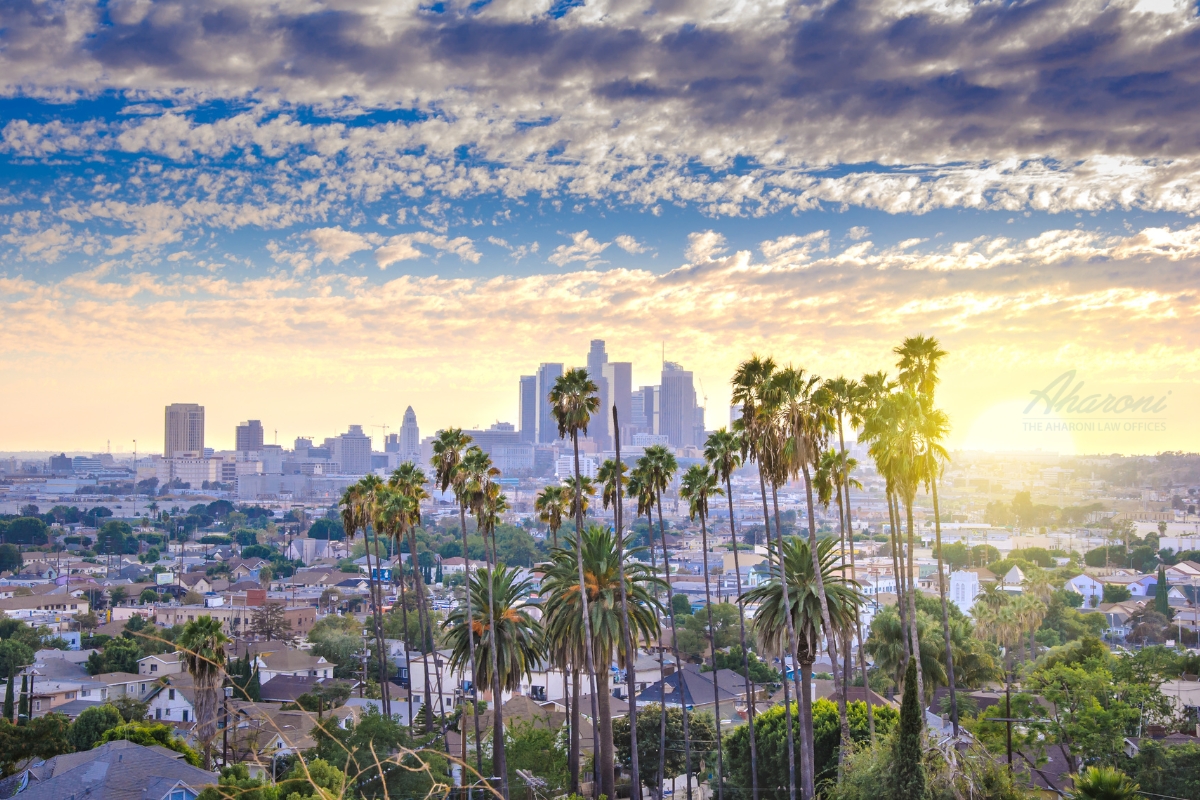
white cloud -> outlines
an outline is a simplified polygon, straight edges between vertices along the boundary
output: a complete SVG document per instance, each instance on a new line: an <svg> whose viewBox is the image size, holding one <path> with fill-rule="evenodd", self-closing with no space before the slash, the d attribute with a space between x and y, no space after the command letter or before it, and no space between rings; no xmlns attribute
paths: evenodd
<svg viewBox="0 0 1200 800"><path fill-rule="evenodd" d="M870 229L865 226L853 226L848 230L846 235L848 239L855 241L861 240L870 235Z"/></svg>
<svg viewBox="0 0 1200 800"><path fill-rule="evenodd" d="M399 261L417 259L425 254L414 245L422 244L432 247L436 250L457 255L463 261L477 264L482 255L475 249L473 241L466 237L457 237L452 239L425 231L394 236L388 239L384 245L375 251L376 262L381 269Z"/></svg>
<svg viewBox="0 0 1200 800"><path fill-rule="evenodd" d="M685 256L688 262L692 264L700 264L714 260L724 253L726 240L724 235L715 232L711 230L691 233L688 237L689 244Z"/></svg>
<svg viewBox="0 0 1200 800"><path fill-rule="evenodd" d="M585 262L589 268L604 262L598 258L612 243L601 243L591 237L586 229L569 235L572 240L571 245L559 245L547 259L561 268L572 262L580 261Z"/></svg>
<svg viewBox="0 0 1200 800"><path fill-rule="evenodd" d="M354 253L371 248L371 243L366 236L350 231L343 230L340 226L315 229L307 232L304 236L316 245L318 252L316 260L317 264L326 259L336 264L340 264Z"/></svg>
<svg viewBox="0 0 1200 800"><path fill-rule="evenodd" d="M650 249L631 235L623 234L615 238L614 243L621 249L631 254L639 254L647 252Z"/></svg>

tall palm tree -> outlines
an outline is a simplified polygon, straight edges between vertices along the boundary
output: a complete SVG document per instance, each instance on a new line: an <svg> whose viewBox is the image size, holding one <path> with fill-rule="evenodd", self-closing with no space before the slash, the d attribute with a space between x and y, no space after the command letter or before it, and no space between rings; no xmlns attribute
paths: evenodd
<svg viewBox="0 0 1200 800"><path fill-rule="evenodd" d="M688 502L690 519L700 518L702 541L702 558L706 599L707 627L710 655L713 660L712 678L714 697L714 711L716 726L717 772L717 799L723 800L724 773L719 692L715 659L716 651L712 613L712 604L706 523L709 511L709 497L725 493L718 485L718 477L715 471L711 471L707 463L692 465L685 473L680 484L680 497Z"/></svg>
<svg viewBox="0 0 1200 800"><path fill-rule="evenodd" d="M586 433L592 417L599 408L598 386L589 377L586 369L578 368L568 371L557 378L548 396L561 438L571 437L574 460L574 493L573 511L576 521L576 539L583 532L584 503L584 487L579 458L579 436ZM597 719L597 673L593 649L593 641L581 548L576 548L578 577L585 634L585 662L589 677L591 692L592 718ZM594 753L601 753L598 732L593 725ZM596 759L597 779L600 771L599 759Z"/></svg>
<svg viewBox="0 0 1200 800"><path fill-rule="evenodd" d="M958 737L959 729L957 694L945 578L937 487L938 479L947 456L941 442L948 428L948 420L944 414L934 409L934 394L939 381L938 374L939 363L947 354L935 338L920 335L907 338L894 351L900 358L898 365L901 384L914 390L921 399L924 412L922 422L922 434L925 444L926 465L923 471L926 482L931 491L934 515L935 541L938 563L938 583L942 614L942 623L950 698L950 714L954 735Z"/></svg>
<svg viewBox="0 0 1200 800"><path fill-rule="evenodd" d="M662 495L671 484L678 467L674 454L663 445L652 445L645 450L637 464L654 496L653 506L657 508L663 560L663 575L666 583L667 611L671 629L672 654L676 670L680 669L681 661L679 656L676 619L673 600L674 596L670 576L670 566L662 507ZM685 745L685 774L688 800L693 800L690 780L691 770L691 741L688 709L683 701L681 683L680 692L682 723ZM666 701L664 680L662 704L665 710Z"/></svg>
<svg viewBox="0 0 1200 800"><path fill-rule="evenodd" d="M595 482L586 476L581 476L577 484L575 476L567 476L562 482L563 494L568 503L568 510L571 517L578 518L586 517L591 505L591 499L596 496L597 490Z"/></svg>
<svg viewBox="0 0 1200 800"><path fill-rule="evenodd" d="M376 495L383 486L383 482L377 475L367 475L346 489L340 501L341 517L347 539L352 540L359 531L363 533L368 574L368 583L379 673L380 677L381 704L385 714L391 715L389 682L383 678L387 675L386 654L381 615L382 596L379 585L381 565L376 550L376 561L373 567L370 543L370 532L373 520Z"/></svg>
<svg viewBox="0 0 1200 800"><path fill-rule="evenodd" d="M766 480L769 473L772 480L772 492L776 510L775 518L776 540L774 565L779 568L783 542L777 503L777 483L780 477L779 437L775 420L776 393L772 389L777 368L773 359L754 356L738 366L732 381L732 402L741 406L741 415L735 424L735 429L742 433L743 459L757 461L769 559L771 550L771 516L767 503ZM795 800L796 785L795 740L791 713L786 713L785 720L789 777L788 786L789 800ZM796 635L790 615L785 621L788 649L780 652L781 663L791 657L794 674L798 666L798 648ZM785 709L790 709L790 691L785 671L783 683ZM789 605L789 591L787 581L781 581L784 604ZM806 758L807 749L801 746L802 759Z"/></svg>
<svg viewBox="0 0 1200 800"><path fill-rule="evenodd" d="M826 637L827 651L830 659L843 741L850 741L849 723L840 672L837 668L837 633L844 628L832 624L826 596L823 588L824 576L817 563L818 556L812 474L833 427L826 394L820 387L820 379L814 375L806 375L803 370L790 367L775 375L779 403L780 425L786 438L783 457L792 476L803 476L805 484L810 553L813 560L814 576ZM813 797L815 790L813 783L815 766L811 766L804 778L806 797ZM809 748L810 765L815 765L811 736L805 745ZM839 750L839 770L843 769L846 752ZM803 721L806 733L811 731L811 718Z"/></svg>
<svg viewBox="0 0 1200 800"><path fill-rule="evenodd" d="M747 702L747 713L751 766L752 800L758 800L757 750L755 712L755 687L750 675L749 655L746 639L745 605L743 597L739 558L740 545L737 540L732 497L731 475L742 463L742 445L739 435L722 427L708 437L704 450L705 459L719 479L724 483L730 523L730 544L733 550L737 601L739 616L739 637L742 653Z"/></svg>
<svg viewBox="0 0 1200 800"><path fill-rule="evenodd" d="M451 650L450 665L455 670L469 670L473 685L491 685L496 693L493 699L493 769L500 778L502 794L507 791L506 765L504 755L505 736L501 711L503 703L502 691L518 691L522 677L530 677L533 669L547 655L543 629L531 615L528 600L535 587L531 578L521 578L521 569L490 565L481 572L475 572L465 591L473 600L468 609L461 606L452 611L443 624ZM481 653L471 652L473 644Z"/></svg>
<svg viewBox="0 0 1200 800"><path fill-rule="evenodd" d="M627 646L624 626L628 623L631 643L659 636L658 615L661 609L652 593L659 582L644 565L635 561L622 565L620 541L611 529L589 524L582 536L568 535L564 546L553 551L542 585L547 636L553 648L573 653L577 659L591 650L603 667L597 674L599 681L597 692L598 706L594 729L599 732L600 748L595 754L600 773L599 793L616 797L609 666L614 662L628 669L636 655L636 646ZM584 566L586 592L580 592L577 572L580 561ZM624 586L628 615L622 613L621 594Z"/></svg>
<svg viewBox="0 0 1200 800"><path fill-rule="evenodd" d="M489 571L499 568L493 534L491 552L487 550L488 533L494 533L495 523L506 506L495 479L500 475L500 471L494 467L489 456L479 447L473 445L464 453L461 468L466 484L464 490L477 521L477 529L484 540L485 555ZM493 718L498 730L503 730L500 673L497 650L493 648L488 654L493 663L491 673L494 705ZM502 796L508 797L507 767L504 736L493 739L493 770L500 779ZM492 599L489 595L487 610L490 616L495 607ZM486 579L485 584L489 594L493 589L494 581ZM495 619L489 624L496 625Z"/></svg>
<svg viewBox="0 0 1200 800"><path fill-rule="evenodd" d="M387 486L377 492L373 512L373 525L377 534L386 536L399 542L403 537L406 529L414 513L413 508L414 500L393 486ZM421 640L426 641L426 629L421 612L421 604L418 593L417 608ZM407 620L406 597L402 597L402 617L405 629L405 639L407 648ZM430 702L429 683L427 678L426 683L426 708L432 710ZM424 653L425 676L429 675L426 647L422 646ZM401 568L400 586L403 596L405 579ZM412 719L412 700L409 692L409 718ZM431 722L431 718L427 717L427 727ZM413 557L412 564L416 563Z"/></svg>
<svg viewBox="0 0 1200 800"><path fill-rule="evenodd" d="M863 600L857 584L846 577L834 548L833 538L821 540L815 549L816 559L810 541L800 537L788 537L782 549L782 569L768 581L748 591L746 595L747 602L759 604L751 626L761 647L772 652L783 652L790 617L792 629L800 632L799 668L803 677L803 687L799 697L801 725L811 725L812 713L811 667L819 651L822 632L828 640L853 627L856 610ZM849 749L850 737L843 732L842 744ZM785 601L784 585L790 589Z"/></svg>
<svg viewBox="0 0 1200 800"><path fill-rule="evenodd" d="M551 536L551 548L557 548L557 532L561 527L565 516L569 514L569 500L562 485L551 485L547 486L537 495L534 506L540 520L546 524Z"/></svg>
<svg viewBox="0 0 1200 800"><path fill-rule="evenodd" d="M176 643L182 652L185 665L194 682L196 703L197 739L201 742L205 769L211 769L212 753L212 744L217 728L218 691L224 682L226 657L224 646L228 639L223 632L220 621L206 615L186 624Z"/></svg>
<svg viewBox="0 0 1200 800"><path fill-rule="evenodd" d="M623 495L630 478L626 477L627 468L620 456L620 436L616 434L614 438L615 458L605 461L598 473L603 486L602 499L606 509L612 504L614 512L614 529L617 541L618 579L620 588L622 645L626 654L626 678L628 694L631 740L631 800L641 800L640 767L638 753L637 730L636 661L638 650L628 622L628 597L624 567L626 555L625 535L623 525ZM613 431L620 431L617 407L613 405Z"/></svg>

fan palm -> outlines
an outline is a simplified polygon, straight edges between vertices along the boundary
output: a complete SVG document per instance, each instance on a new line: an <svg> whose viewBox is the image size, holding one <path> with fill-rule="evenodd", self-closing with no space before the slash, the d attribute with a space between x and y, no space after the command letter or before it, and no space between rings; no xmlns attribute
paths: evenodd
<svg viewBox="0 0 1200 800"><path fill-rule="evenodd" d="M739 365L732 380L732 402L741 406L741 415L735 424L735 429L741 433L743 459L757 461L769 558L771 550L770 522L771 518L767 503L766 480L769 473L772 479L772 495L775 500L776 560L777 565L783 542L777 504L777 484L781 477L778 430L774 423L775 394L772 390L776 369L774 359L755 356ZM792 717L789 712L785 718L789 779L788 784L789 800L795 800L796 785L795 744ZM786 655L791 657L794 671L797 664L797 641L790 615L786 620L788 643ZM790 689L785 676L783 683L785 708L790 708ZM784 604L789 605L789 599L787 582L783 581ZM802 758L806 758L807 749L802 746Z"/></svg>
<svg viewBox="0 0 1200 800"><path fill-rule="evenodd" d="M666 584L667 611L671 629L672 654L677 670L681 662L679 657L676 618L673 600L674 595L670 578L670 566L662 507L662 495L670 485L679 467L674 454L661 444L647 447L637 464L649 489L653 495L653 506L657 508L663 560L663 573ZM691 775L691 746L689 716L686 704L682 706L682 724L685 746L685 775ZM690 780L686 782L688 800L693 797ZM662 706L665 714L665 697ZM659 767L661 773L665 767Z"/></svg>
<svg viewBox="0 0 1200 800"><path fill-rule="evenodd" d="M373 626L376 640L376 655L381 678L387 674L386 655L381 615L382 597L379 584L381 566L377 549L374 567L372 561L370 535L374 514L376 495L383 486L383 482L377 475L367 475L346 489L340 501L341 518L347 538L352 541L359 531L363 534ZM391 715L389 682L381 679L380 684L382 707L385 714Z"/></svg>
<svg viewBox="0 0 1200 800"><path fill-rule="evenodd" d="M800 537L788 537L782 549L782 568L774 573L771 579L747 592L746 601L760 605L751 626L761 647L771 652L782 653L787 641L788 625L799 634L798 667L802 676L802 689L799 695L801 724L806 734L806 742L812 742L811 667L819 651L822 633L830 639L853 626L857 610L862 600L857 584L845 576L831 537L820 541L813 556L810 542ZM843 734L842 742L848 744L851 738ZM788 589L786 599L783 591L785 584Z"/></svg>
<svg viewBox="0 0 1200 800"><path fill-rule="evenodd" d="M466 607L458 606L443 623L451 652L449 665L455 670L468 670L473 686L491 685L493 689L493 770L500 776L502 793L507 789L502 708L504 691L514 692L519 688L522 678L531 676L532 668L545 658L546 648L543 630L531 614L528 599L535 586L530 578L521 578L521 570L489 565L484 570L475 572L465 592L473 601Z"/></svg>
<svg viewBox="0 0 1200 800"><path fill-rule="evenodd" d="M211 769L212 744L217 728L218 691L224 681L226 657L224 646L228 639L223 632L220 621L206 615L186 624L175 644L182 652L182 659L194 682L196 703L197 739L201 742L205 769Z"/></svg>
<svg viewBox="0 0 1200 800"><path fill-rule="evenodd" d="M377 492L373 512L373 527L378 534L390 537L398 543L403 539L406 530L415 512L413 506L416 501L395 487L387 486ZM418 591L417 608L421 640L426 641L426 626L421 611L422 605ZM402 597L401 607L407 649L407 599ZM425 674L428 679L430 674L427 658L428 647L422 646ZM432 710L430 686L426 679L426 708ZM427 714L427 732L431 730L432 718ZM409 696L410 721L412 718L412 700L410 691ZM402 594L404 591L404 577L402 573L400 584ZM416 560L412 556L411 561L415 568Z"/></svg>
<svg viewBox="0 0 1200 800"><path fill-rule="evenodd" d="M714 710L716 725L717 773L719 777L717 787L717 800L722 800L724 773L719 695L717 682L716 651L714 636L706 522L709 510L709 497L725 493L718 485L718 477L715 471L711 471L707 463L692 465L685 473L680 484L680 497L688 502L689 516L693 520L698 517L701 525L702 543L702 557L706 600L707 622L710 655L713 660L712 680L714 695Z"/></svg>
<svg viewBox="0 0 1200 800"><path fill-rule="evenodd" d="M622 565L622 548L614 532L606 527L589 525L580 538L573 534L567 536L563 547L554 550L541 587L545 612L544 623L551 649L571 656L577 661L591 651L603 667L598 673L596 728L599 732L600 748L596 755L600 771L600 793L615 797L615 781L609 665L614 662L628 668L636 657L636 642L651 640L659 635L658 613L662 610L653 594L660 582L643 564L633 561ZM586 592L580 593L577 572L579 562L584 566ZM629 626L631 647L626 645L624 624ZM624 590L626 614L622 613L622 586ZM626 555L636 555L636 549Z"/></svg>
<svg viewBox="0 0 1200 800"><path fill-rule="evenodd" d="M565 497L569 505L569 512L572 517L577 518L586 517L590 508L591 498L595 497L597 493L595 481L583 475L578 481L580 489L576 489L576 478L568 475L562 482Z"/></svg>
<svg viewBox="0 0 1200 800"><path fill-rule="evenodd" d="M561 437L565 438L569 435L572 441L574 461L573 512L575 519L576 537L583 531L584 501L584 488L579 459L579 435L587 432L592 416L599 408L598 386L589 377L586 369L577 369L568 371L557 378L548 398ZM578 581L582 607L581 611L585 630L585 663L589 675L593 719L597 719L597 674L592 646L593 642L587 595L584 582L584 570L581 548L576 548ZM594 753L600 752L597 730L593 727ZM597 778L599 778L600 762L596 759ZM573 785L572 790L577 791L578 787Z"/></svg>
<svg viewBox="0 0 1200 800"><path fill-rule="evenodd" d="M557 548L557 532L561 528L564 518L569 512L569 500L563 486L551 484L547 486L537 495L534 507L541 521L547 525L551 536L551 548Z"/></svg>
<svg viewBox="0 0 1200 800"><path fill-rule="evenodd" d="M752 800L758 800L758 773L755 710L755 690L750 675L749 654L746 641L745 605L743 600L739 558L740 545L737 540L732 497L731 475L742 463L742 445L740 436L721 427L707 438L703 455L713 471L725 485L730 525L730 544L733 550L738 611L739 615L739 632L746 690L749 743L751 766Z"/></svg>
<svg viewBox="0 0 1200 800"><path fill-rule="evenodd" d="M1141 795L1139 784L1135 783L1124 773L1115 768L1103 766L1092 766L1075 776L1073 790L1066 796L1071 800L1134 800Z"/></svg>

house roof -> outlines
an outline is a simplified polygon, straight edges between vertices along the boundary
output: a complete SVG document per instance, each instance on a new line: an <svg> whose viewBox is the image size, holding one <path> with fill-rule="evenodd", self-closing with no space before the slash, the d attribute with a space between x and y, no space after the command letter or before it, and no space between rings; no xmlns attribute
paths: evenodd
<svg viewBox="0 0 1200 800"><path fill-rule="evenodd" d="M23 800L59 800L70 797L86 797L90 800L142 800L147 797L163 796L176 785L184 785L197 792L204 786L216 784L216 774L193 767L178 758L165 755L160 748L145 747L124 741L108 743L89 751L56 757L45 763L38 777L31 768L29 785L20 795ZM161 794L147 793L150 788L162 790Z"/></svg>
<svg viewBox="0 0 1200 800"><path fill-rule="evenodd" d="M97 674L92 676L92 680L98 682L106 684L110 686L118 684L145 681L148 676L125 672L110 672Z"/></svg>
<svg viewBox="0 0 1200 800"><path fill-rule="evenodd" d="M357 684L352 681L344 681L339 679L310 676L299 676L279 675L261 685L260 695L263 701L272 702L295 702L300 695L310 692L318 685L343 683L352 687Z"/></svg>
<svg viewBox="0 0 1200 800"><path fill-rule="evenodd" d="M268 669L275 671L286 671L304 669L314 669L334 666L322 657L315 656L307 652L286 648L281 649L259 656Z"/></svg>
<svg viewBox="0 0 1200 800"><path fill-rule="evenodd" d="M665 678L665 698L667 703L682 704L693 706L713 704L717 700L731 702L744 697L744 683L739 675L729 670L718 670L716 691L714 695L713 673L701 673L699 666L692 664L683 664L680 670ZM650 685L638 695L638 703L657 702L663 699L664 693L663 689L664 683L660 680Z"/></svg>

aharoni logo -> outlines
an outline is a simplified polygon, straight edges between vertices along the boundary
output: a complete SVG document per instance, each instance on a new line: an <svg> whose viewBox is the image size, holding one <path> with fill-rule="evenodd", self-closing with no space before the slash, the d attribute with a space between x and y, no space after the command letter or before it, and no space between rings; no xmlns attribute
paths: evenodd
<svg viewBox="0 0 1200 800"><path fill-rule="evenodd" d="M1124 393L1119 395L1108 392L1091 392L1085 390L1083 381L1076 381L1076 370L1067 370L1040 390L1031 390L1032 399L1024 411L1024 430L1036 432L1099 432L1103 433L1128 432L1164 432L1167 428L1166 422L1155 418L1166 410L1169 393L1161 396ZM1039 407L1042 416L1054 414L1058 419L1039 420L1037 416Z"/></svg>

